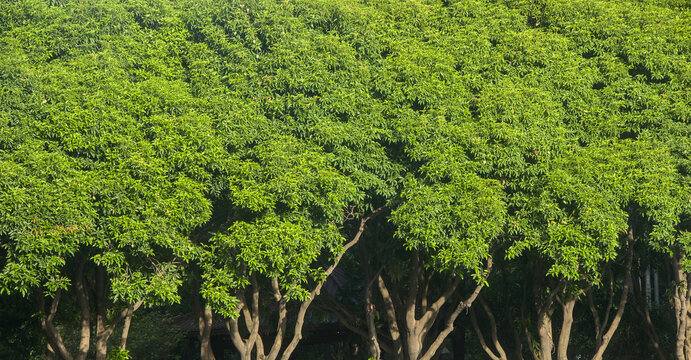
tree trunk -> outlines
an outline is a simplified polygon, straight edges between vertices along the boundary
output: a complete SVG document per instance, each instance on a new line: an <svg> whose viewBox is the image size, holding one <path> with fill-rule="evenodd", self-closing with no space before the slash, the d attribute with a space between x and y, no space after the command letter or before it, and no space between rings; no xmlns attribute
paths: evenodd
<svg viewBox="0 0 691 360"><path fill-rule="evenodd" d="M393 341L392 351L396 359L417 360L429 360L434 359L445 340L454 329L454 322L464 310L468 310L477 298L483 287L483 283L478 284L473 291L466 299L458 301L439 328L434 327L443 306L449 302L460 283L460 278L450 279L442 292L433 303L428 296L428 285L434 272L426 274L419 260L419 254L415 250L412 257L409 269L407 292L404 301L394 280L388 288L383 276L379 275L377 279L380 293L384 301L384 316L387 321L390 334ZM487 258L487 267L483 275L483 281L489 275L492 265L492 258Z"/></svg>
<svg viewBox="0 0 691 360"><path fill-rule="evenodd" d="M478 297L484 286L484 284L492 269L493 262L491 256L487 261L486 269L482 277L482 281L478 284L470 295L464 300L458 302L455 308L442 325L441 330L426 349L423 356L420 357L420 360L430 360L437 352L446 338L454 329L454 322L463 311L467 311L473 304ZM423 315L420 321L423 323L424 335L427 335L429 330L434 323L441 307L446 303L459 283L457 278L451 287L435 301Z"/></svg>
<svg viewBox="0 0 691 360"><path fill-rule="evenodd" d="M83 272L86 261L82 259L79 263L76 271L74 284L77 300L81 315L80 326L80 340L76 360L86 360L90 344L91 327L90 326L90 306L86 289L84 283L84 276Z"/></svg>
<svg viewBox="0 0 691 360"><path fill-rule="evenodd" d="M563 319L559 337L557 353L557 358L560 360L569 360L567 355L573 321L573 311L575 306L576 300L576 296L570 296L563 302L562 307Z"/></svg>
<svg viewBox="0 0 691 360"><path fill-rule="evenodd" d="M308 310L314 299L319 296L325 281L333 272L346 252L358 243L364 232L368 221L384 210L387 206L382 206L360 220L358 230L352 239L344 246L342 251L336 257L333 262L324 272L324 278L319 280L311 291L308 298L300 303L293 328L293 336L283 349L283 342L286 335L288 317L286 300L281 293L278 278L272 278L271 283L273 295L278 305L278 325L276 334L268 356L264 351L264 345L259 332L259 287L255 277L251 275L252 291L252 300L251 304L244 297L244 293L239 293L241 313L249 335L245 336L241 332L238 318L226 320L226 325L230 333L231 340L240 353L242 360L249 359L255 354L257 359L264 360L273 360L277 359L288 360L297 347L302 337L302 330ZM202 354L206 353L204 349L205 343L204 336L206 329L210 330L210 318L208 326L200 315L200 333L202 341ZM201 360L209 360L213 358L205 359L203 354Z"/></svg>
<svg viewBox="0 0 691 360"><path fill-rule="evenodd" d="M506 353L503 347L499 341L496 320L494 315L491 309L481 296L479 296L478 301L481 307L484 311L488 319L488 323L490 328L490 337L492 341L492 345L496 351L496 354L490 345L488 345L482 332L477 322L477 316L473 307L470 311L471 317L471 322L478 338L483 349L490 358L494 360L507 360L508 358Z"/></svg>
<svg viewBox="0 0 691 360"><path fill-rule="evenodd" d="M196 317L197 317L200 345L200 359L203 360L216 360L215 359L211 345L211 334L213 315L211 308L207 304L202 305L200 298L200 290L199 277L194 277L192 283L194 289L193 296L193 309Z"/></svg>
<svg viewBox="0 0 691 360"><path fill-rule="evenodd" d="M96 336L96 360L106 360L108 351L107 345L110 337L119 323L126 318L126 326L123 330L120 347L121 349L125 349L126 340L128 335L129 327L128 319L131 319L132 314L143 304L143 299L138 300L135 304L128 304L126 308L114 315L110 324L108 324L107 317L106 279L105 274L105 269L101 268L97 269L96 288L96 307L97 311Z"/></svg>
<svg viewBox="0 0 691 360"><path fill-rule="evenodd" d="M392 340L394 357L397 360L403 360L403 347L402 340L397 318L394 300L391 293L386 285L386 283L380 274L377 278L377 282L380 294L382 297L384 304L384 316L388 324L389 333Z"/></svg>
<svg viewBox="0 0 691 360"><path fill-rule="evenodd" d="M629 228L627 235L627 255L625 266L625 277L621 295L617 311L608 329L598 341L599 345L592 359L595 360L601 360L606 349L621 321L627 302L629 290L631 286L632 278L633 245L635 239L633 229ZM603 328L608 324L602 323Z"/></svg>
<svg viewBox="0 0 691 360"><path fill-rule="evenodd" d="M102 336L100 337L97 336L97 340L95 346L96 357L94 358L97 360L106 360L107 354L107 338Z"/></svg>
<svg viewBox="0 0 691 360"><path fill-rule="evenodd" d="M487 343L480 327L477 322L477 317L476 312L473 307L470 309L471 319L471 323L482 348L489 357L493 360L507 360L507 356L499 342L497 337L496 330L496 323L493 317L488 311L490 330L492 333L493 345L497 351L496 354L492 349Z"/></svg>
<svg viewBox="0 0 691 360"><path fill-rule="evenodd" d="M418 288L420 275L422 268L419 263L419 251L414 250L412 256L412 260L409 267L408 286L408 294L405 306L405 341L408 359L411 360L418 360L422 351L422 342L419 324L416 315Z"/></svg>
<svg viewBox="0 0 691 360"><path fill-rule="evenodd" d="M689 296L688 281L687 276L684 272L682 267L683 255L676 253L673 258L673 262L675 282L675 292L673 301L674 305L675 315L676 332L675 355L677 360L689 360L686 356L687 351L686 346L687 332L687 313L688 311L687 307Z"/></svg>
<svg viewBox="0 0 691 360"><path fill-rule="evenodd" d="M211 337L212 323L213 321L212 316L213 316L211 308L207 305L200 311L198 320L199 324L200 334L201 356L201 360L215 360L215 359L211 345Z"/></svg>
<svg viewBox="0 0 691 360"><path fill-rule="evenodd" d="M255 275L250 275L251 291L250 303L245 295L245 288L238 293L239 304L240 306L239 311L244 321L245 327L248 331L248 335L245 339L241 334L239 326L239 318L229 319L225 321L230 334L231 340L238 351L240 355L241 360L250 360L254 350L256 350L256 358L263 360L265 356L263 343L259 334L259 286ZM274 346L278 342L278 348L283 335L280 331L276 335ZM278 287L277 278L272 278L272 286ZM270 351L274 352L276 345Z"/></svg>
<svg viewBox="0 0 691 360"><path fill-rule="evenodd" d="M551 360L554 347L552 321L551 317L554 311L554 301L555 297L562 293L566 285L566 281L561 281L557 286L551 287L549 293L538 308L537 317L538 340L540 345L539 353L535 354L541 360ZM534 271L533 289L534 297L536 300L540 298L539 293L539 281L537 278L545 272Z"/></svg>
<svg viewBox="0 0 691 360"><path fill-rule="evenodd" d="M552 359L552 353L554 348L551 315L550 317L551 311L544 311L539 314L538 321L538 330L540 346L540 360L548 360Z"/></svg>
<svg viewBox="0 0 691 360"><path fill-rule="evenodd" d="M96 360L106 360L107 354L107 341L110 334L106 334L107 329L106 320L107 315L106 312L105 279L105 271L102 267L98 267L96 274L96 338L97 338L95 346Z"/></svg>
<svg viewBox="0 0 691 360"><path fill-rule="evenodd" d="M129 333L132 317L134 310L133 306L131 304L128 308L128 313L125 318L124 321L119 348L122 350L125 350Z"/></svg>
<svg viewBox="0 0 691 360"><path fill-rule="evenodd" d="M54 296L49 309L46 313L45 304L45 296L40 288L36 295L39 309L42 314L41 323L42 328L46 336L47 346L47 356L53 358L56 354L63 359L68 360L73 360L73 356L67 349L59 332L52 322L56 314L61 295L61 290L57 291Z"/></svg>
<svg viewBox="0 0 691 360"><path fill-rule="evenodd" d="M368 335L369 339L368 344L370 356L370 359L379 360L381 356L381 351L380 346L378 340L377 331L375 323L375 306L372 297L372 280L370 280L365 290L365 307L366 319L368 331Z"/></svg>
<svg viewBox="0 0 691 360"><path fill-rule="evenodd" d="M138 301L134 304L130 304L113 318L111 323L107 325L105 315L102 319L103 322L98 326L99 330L97 333L96 352L96 360L105 360L107 357L107 344L110 337L121 320L125 319L125 325L121 336L120 349L125 349L129 330L130 323L133 312L137 310L142 305L144 300L143 299Z"/></svg>

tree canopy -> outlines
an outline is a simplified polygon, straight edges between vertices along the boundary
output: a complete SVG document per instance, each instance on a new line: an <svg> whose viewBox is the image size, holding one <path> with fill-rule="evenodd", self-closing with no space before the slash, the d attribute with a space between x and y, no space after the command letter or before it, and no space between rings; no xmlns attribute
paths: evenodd
<svg viewBox="0 0 691 360"><path fill-rule="evenodd" d="M467 350L493 359L614 358L612 346L631 356L625 341L634 331L648 339L638 350L648 358L691 360L691 14L687 0L568 1L548 0L287 0L6 0L0 8L0 299L33 314L34 328L46 337L32 355L73 359L125 357L129 327L139 309L195 313L202 360L215 359L210 339L214 322L220 322L241 359L286 359L301 356L299 345L309 326L336 320L364 345L354 357L410 360L437 359L445 348L460 352L452 333L472 328L476 335Z"/></svg>

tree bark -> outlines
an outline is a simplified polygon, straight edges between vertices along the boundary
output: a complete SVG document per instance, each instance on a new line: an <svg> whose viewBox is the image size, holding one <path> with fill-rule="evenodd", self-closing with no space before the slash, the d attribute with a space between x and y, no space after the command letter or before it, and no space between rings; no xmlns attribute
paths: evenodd
<svg viewBox="0 0 691 360"><path fill-rule="evenodd" d="M107 352L107 341L110 334L106 335L105 332L107 327L106 324L106 307L105 284L105 271L102 267L98 267L96 271L96 342L95 346L96 356L96 360L106 360Z"/></svg>
<svg viewBox="0 0 691 360"><path fill-rule="evenodd" d="M244 320L245 326L248 332L246 339L242 337L239 327L239 318L230 319L226 320L226 325L229 331L232 341L239 353L241 360L250 360L253 351L256 347L256 355L257 359L264 359L265 356L263 346L263 342L259 341L262 346L257 346L259 335L259 286L255 274L250 275L251 291L251 301L246 300L244 288L238 295L240 306L239 310ZM279 338L283 335L277 333L277 340L280 342Z"/></svg>
<svg viewBox="0 0 691 360"><path fill-rule="evenodd" d="M374 304L372 300L372 295L371 284L366 288L365 301L365 305L366 319L368 331L368 340L369 351L371 359L375 360L379 360L381 356L381 349L379 344L375 322L375 308Z"/></svg>
<svg viewBox="0 0 691 360"><path fill-rule="evenodd" d="M133 305L129 305L128 308L128 312L125 318L124 317L123 329L121 334L121 338L119 347L121 350L125 350L126 348L127 341L133 313L135 309Z"/></svg>
<svg viewBox="0 0 691 360"><path fill-rule="evenodd" d="M105 323L105 317L100 327L100 331L97 334L97 345L96 360L105 360L107 357L107 343L110 337L121 320L125 319L125 325L122 334L119 348L123 350L126 348L126 343L128 335L131 318L133 313L140 308L144 301L143 299L138 301L134 304L130 304L113 318L110 324Z"/></svg>
<svg viewBox="0 0 691 360"><path fill-rule="evenodd" d="M86 360L90 344L91 327L90 326L90 306L86 289L84 282L84 273L83 273L86 261L82 258L79 262L75 275L74 286L76 294L77 300L81 315L80 326L80 339L76 360Z"/></svg>
<svg viewBox="0 0 691 360"><path fill-rule="evenodd" d="M462 312L470 308L479 295L484 286L484 282L490 274L493 263L491 257L487 259L486 269L484 272L482 281L477 285L472 293L464 300L459 302L452 313L448 317L442 327L442 329L429 346L420 360L430 360L437 352L447 337L454 330L454 322ZM423 316L423 320L426 321L425 327L427 332L435 320L439 310L451 294L452 289L448 289L446 293L441 296ZM459 284L456 280L454 284Z"/></svg>
<svg viewBox="0 0 691 360"><path fill-rule="evenodd" d="M58 290L55 294L51 303L50 308L46 314L45 305L45 296L41 290L37 290L37 296L38 306L42 314L41 321L41 325L46 337L48 349L48 355L53 356L56 354L63 359L68 360L73 360L74 358L72 354L67 349L59 332L52 322L56 314L61 295L61 290Z"/></svg>
<svg viewBox="0 0 691 360"><path fill-rule="evenodd" d="M287 327L287 301L281 293L279 283L277 278L272 278L272 286L274 298L278 305L278 314L279 316L276 336L269 354L266 360L276 360L280 352Z"/></svg>
<svg viewBox="0 0 691 360"><path fill-rule="evenodd" d="M675 355L677 360L690 360L686 358L687 318L688 309L687 307L689 296L688 279L682 267L682 262L685 257L678 252L674 254L673 260L673 264L675 283L675 292L673 301L675 313L676 336L675 349Z"/></svg>
<svg viewBox="0 0 691 360"><path fill-rule="evenodd" d="M540 312L538 319L538 331L540 346L540 360L545 360L552 359L552 353L554 348L551 316L551 310Z"/></svg>
<svg viewBox="0 0 691 360"><path fill-rule="evenodd" d="M539 308L537 316L537 322L538 338L540 346L539 353L536 355L539 356L539 360L551 360L554 349L552 322L551 316L552 316L554 310L553 303L557 294L562 292L564 283L562 281L556 288L552 289L547 297ZM535 295L535 299L539 299L538 294L539 293L537 280L533 282L533 290Z"/></svg>
<svg viewBox="0 0 691 360"><path fill-rule="evenodd" d="M635 240L633 229L629 228L627 235L627 251L625 267L625 277L621 295L617 311L608 329L598 341L599 345L592 359L595 360L601 360L606 349L610 341L618 327L621 320L627 303L628 295L632 280L633 244ZM606 322L601 325L606 327Z"/></svg>
<svg viewBox="0 0 691 360"><path fill-rule="evenodd" d="M213 318L213 314L211 309L207 304L200 312L198 319L200 332L201 352L201 360L216 360L211 347L211 334Z"/></svg>
<svg viewBox="0 0 691 360"><path fill-rule="evenodd" d="M422 351L422 336L420 326L416 318L418 283L421 267L419 263L419 251L413 251L411 263L409 270L408 293L407 299L405 305L405 320L406 328L405 337L405 342L407 349L407 355L409 359L416 360L419 358Z"/></svg>
<svg viewBox="0 0 691 360"><path fill-rule="evenodd" d="M398 360L403 360L403 346L399 327L393 298L384 280L380 274L377 278L378 287L384 303L384 315L388 324L389 331L393 345L394 358Z"/></svg>
<svg viewBox="0 0 691 360"><path fill-rule="evenodd" d="M491 310L480 296L478 300L488 318L488 323L490 327L490 332L493 346L496 351L496 353L487 343L480 327L477 322L477 317L475 309L471 307L470 313L471 315L471 323L481 345L486 354L493 360L507 360L507 355L499 341L497 331L497 326L495 318Z"/></svg>
<svg viewBox="0 0 691 360"><path fill-rule="evenodd" d="M206 304L202 304L200 297L200 287L198 273L197 277L193 278L192 285L194 289L193 296L193 308L197 321L199 333L200 347L200 359L203 360L216 360L215 359L211 345L211 333L213 318L213 314L211 308Z"/></svg>
<svg viewBox="0 0 691 360"><path fill-rule="evenodd" d="M143 303L143 299L138 300L135 304L129 304L112 318L109 325L107 315L107 299L106 295L107 281L104 267L99 267L96 272L96 342L95 350L96 353L95 360L106 360L108 351L107 344L110 337L122 319L131 319L133 312L139 309ZM122 334L120 348L124 350L129 329L129 322Z"/></svg>
<svg viewBox="0 0 691 360"><path fill-rule="evenodd" d="M568 347L570 340L571 331L573 323L573 311L575 306L576 300L576 296L569 296L563 301L562 308L562 325L559 336L557 354L557 358L560 360L568 360Z"/></svg>
<svg viewBox="0 0 691 360"><path fill-rule="evenodd" d="M252 287L252 301L250 305L244 298L244 293L239 294L241 304L240 308L245 325L249 333L248 337L243 337L240 331L238 318L226 320L226 326L230 332L231 340L240 353L242 360L250 359L252 354L256 353L256 358L260 360L274 360L280 357L283 360L287 360L295 350L302 337L302 330L307 312L312 302L319 294L326 280L333 272L346 252L359 242L369 220L384 210L386 206L382 206L365 217L361 219L357 233L344 247L342 252L337 255L333 262L324 272L325 276L315 285L307 299L300 304L293 329L293 336L287 346L283 350L283 343L287 328L287 301L281 293L278 278L271 278L272 292L278 306L278 313L279 317L276 335L268 355L264 351L264 345L259 332L259 288L255 275L250 276ZM201 320L199 329L202 329Z"/></svg>
<svg viewBox="0 0 691 360"><path fill-rule="evenodd" d="M432 331L443 306L449 302L460 283L459 277L450 281L435 301L431 302L426 292L433 273L425 274L423 267L420 263L419 253L415 250L412 255L409 270L407 293L403 301L394 280L388 287L382 275L377 276L377 284L384 303L384 310L383 315L387 322L393 345L392 348L395 359L418 360L433 360L444 341L454 329L454 322L463 311L468 309L476 299L483 287L484 281L491 271L492 259L487 258L487 267L483 275L482 281L465 300L459 300L440 328Z"/></svg>

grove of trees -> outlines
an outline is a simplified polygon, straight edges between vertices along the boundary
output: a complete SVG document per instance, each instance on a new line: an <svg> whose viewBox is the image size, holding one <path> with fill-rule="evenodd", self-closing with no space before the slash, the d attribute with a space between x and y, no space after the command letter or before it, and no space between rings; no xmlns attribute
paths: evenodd
<svg viewBox="0 0 691 360"><path fill-rule="evenodd" d="M432 360L454 353L454 359L691 359L691 2L682 0L0 0L0 319L0 357L11 359L128 359L128 345L137 340L136 319L157 319L165 329L175 313L193 312L198 330L197 359L216 359L211 344L212 324L222 322L237 359L294 360L307 328L326 321L348 329L361 351L344 354L311 354L317 358Z"/></svg>

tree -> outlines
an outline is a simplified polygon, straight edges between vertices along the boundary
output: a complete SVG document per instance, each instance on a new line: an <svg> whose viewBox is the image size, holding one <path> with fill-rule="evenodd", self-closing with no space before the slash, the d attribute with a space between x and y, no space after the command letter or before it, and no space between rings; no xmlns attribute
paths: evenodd
<svg viewBox="0 0 691 360"><path fill-rule="evenodd" d="M14 57L13 62L2 61L4 83L11 91L2 114L4 128L0 160L4 175L1 181L2 222L0 228L4 260L0 288L5 293L34 294L42 316L41 321L50 349L63 359L86 359L93 341L96 359L106 359L108 339L117 325L141 306L179 301L178 288L184 266L195 254L187 235L209 218L211 207L206 195L204 165L214 161L215 142L210 139L209 118L194 112L201 107L185 83L168 75L183 72L168 55L177 45L181 29L173 23L162 25L159 32L149 32L136 24L121 5L101 3L77 3L65 8L49 6L41 2L7 4L3 24L16 23L3 36L3 59ZM54 321L66 294L76 299L80 330L79 348L68 349ZM152 65L162 61L161 73L142 73L138 67ZM160 47L158 54L147 45L150 40ZM97 25L88 21L101 13ZM131 35L122 37L123 28Z"/></svg>

